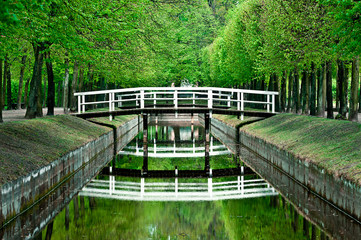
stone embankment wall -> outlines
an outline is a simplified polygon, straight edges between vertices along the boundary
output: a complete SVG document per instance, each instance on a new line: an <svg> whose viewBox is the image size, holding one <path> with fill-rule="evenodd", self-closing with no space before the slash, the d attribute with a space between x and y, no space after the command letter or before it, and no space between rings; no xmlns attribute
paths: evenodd
<svg viewBox="0 0 361 240"><path fill-rule="evenodd" d="M342 210L358 219L361 219L361 187L355 183L349 181L334 175L330 174L316 165L302 159L265 141L242 130L242 128L238 129L214 118L211 119L211 131L215 136L226 135L230 140L226 140L225 137L219 139L235 153L239 153L241 147L242 147L246 147L253 152L278 168L294 180L307 187L311 191L332 203ZM241 143L241 146L234 144L236 142ZM252 160L248 160L247 163L252 164ZM202 124L203 120L200 115L200 121Z"/></svg>
<svg viewBox="0 0 361 240"><path fill-rule="evenodd" d="M95 172L99 171L101 167L112 159L114 150L114 133L110 129L109 132L71 152L68 153L47 165L13 181L7 183L1 186L0 199L0 226L2 226L8 221L19 214L59 185L83 167L96 159L99 155L106 156L102 162L98 167ZM117 144L115 152L120 150L138 133L138 118L129 121L117 129ZM127 135L128 131L131 133Z"/></svg>

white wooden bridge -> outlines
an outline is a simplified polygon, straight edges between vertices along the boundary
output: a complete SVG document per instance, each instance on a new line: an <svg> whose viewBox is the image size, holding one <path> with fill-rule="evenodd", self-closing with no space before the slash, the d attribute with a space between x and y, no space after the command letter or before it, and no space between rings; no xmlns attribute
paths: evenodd
<svg viewBox="0 0 361 240"><path fill-rule="evenodd" d="M178 178L155 182L146 182L146 178L140 178L139 181L126 181L116 180L114 176L109 176L109 180L101 180L95 179L86 185L79 194L81 196L86 196L121 200L144 201L211 201L231 199L253 198L278 195L274 188L269 185L264 179L251 179L245 180L243 176L236 176L234 180L230 181L218 181L212 178L200 179L193 179L193 182L189 180L185 182Z"/></svg>
<svg viewBox="0 0 361 240"><path fill-rule="evenodd" d="M268 113L275 113L275 97L279 93L277 92L240 89L226 88L194 87L148 87L146 88L135 88L108 90L101 91L79 92L74 94L78 99L78 116L85 117L104 116L108 114L111 116L126 114L149 112L159 112L160 108L164 112L173 112L177 115L178 112L202 113L206 111L210 113L239 114L242 118L246 114L252 114L252 111L246 111L245 108L250 104L256 104L263 105L266 111L260 113L268 116L273 115ZM86 113L86 106L94 105L97 106L101 104L107 106L107 111L102 113L96 112L90 113ZM250 101L250 96L258 96L251 99Z"/></svg>

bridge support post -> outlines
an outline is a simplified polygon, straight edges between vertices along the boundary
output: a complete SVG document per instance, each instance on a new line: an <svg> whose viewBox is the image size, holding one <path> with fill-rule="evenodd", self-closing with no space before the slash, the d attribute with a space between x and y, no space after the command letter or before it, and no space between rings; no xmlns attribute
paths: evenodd
<svg viewBox="0 0 361 240"><path fill-rule="evenodd" d="M209 155L210 145L210 131L209 133L210 127L210 120L209 113L205 113L205 147L205 168L206 174L208 174L210 169Z"/></svg>
<svg viewBox="0 0 361 240"><path fill-rule="evenodd" d="M143 160L142 175L147 175L148 169L148 115L143 113Z"/></svg>

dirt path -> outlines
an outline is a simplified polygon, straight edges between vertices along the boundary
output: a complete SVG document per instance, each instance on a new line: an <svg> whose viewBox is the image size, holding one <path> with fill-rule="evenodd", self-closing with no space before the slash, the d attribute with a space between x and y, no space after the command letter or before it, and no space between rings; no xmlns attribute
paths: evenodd
<svg viewBox="0 0 361 240"><path fill-rule="evenodd" d="M25 117L26 109L22 109L20 110L3 110L2 115L4 123L5 122L13 121L26 120ZM64 108L55 108L54 111L55 115L59 115L64 114L63 109ZM43 115L46 116L47 112L47 108L43 108Z"/></svg>

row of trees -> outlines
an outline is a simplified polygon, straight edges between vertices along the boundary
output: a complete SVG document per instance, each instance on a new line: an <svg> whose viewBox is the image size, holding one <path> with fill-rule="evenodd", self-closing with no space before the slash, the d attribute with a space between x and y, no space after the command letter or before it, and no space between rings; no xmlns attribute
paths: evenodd
<svg viewBox="0 0 361 240"><path fill-rule="evenodd" d="M348 120L357 121L357 111L361 112L361 99L359 95L359 60L361 37L360 3L356 1L316 0L243 0L228 16L227 25L215 41L203 50L203 61L202 68L204 73L203 80L206 85L236 87L249 87L255 89L265 89L280 92L279 97L276 101L278 110L315 115L324 116L327 109L327 118L334 118L334 106L339 112L338 118L346 118L348 112Z"/></svg>
<svg viewBox="0 0 361 240"><path fill-rule="evenodd" d="M42 115L42 106L48 106L48 114L53 114L54 105L62 105L66 111L74 107L76 100L71 97L74 91L99 90L104 88L146 86L169 86L173 82L179 84L185 77L192 82L199 81L201 74L201 50L215 39L217 30L225 21L225 13L237 2L232 0L201 0L197 1L179 0L123 0L119 1L95 0L21 0L17 1L5 0L0 7L0 67L1 71L0 98L0 120L3 107L10 109L15 107L20 108L24 102L27 108L26 117L33 118Z"/></svg>

